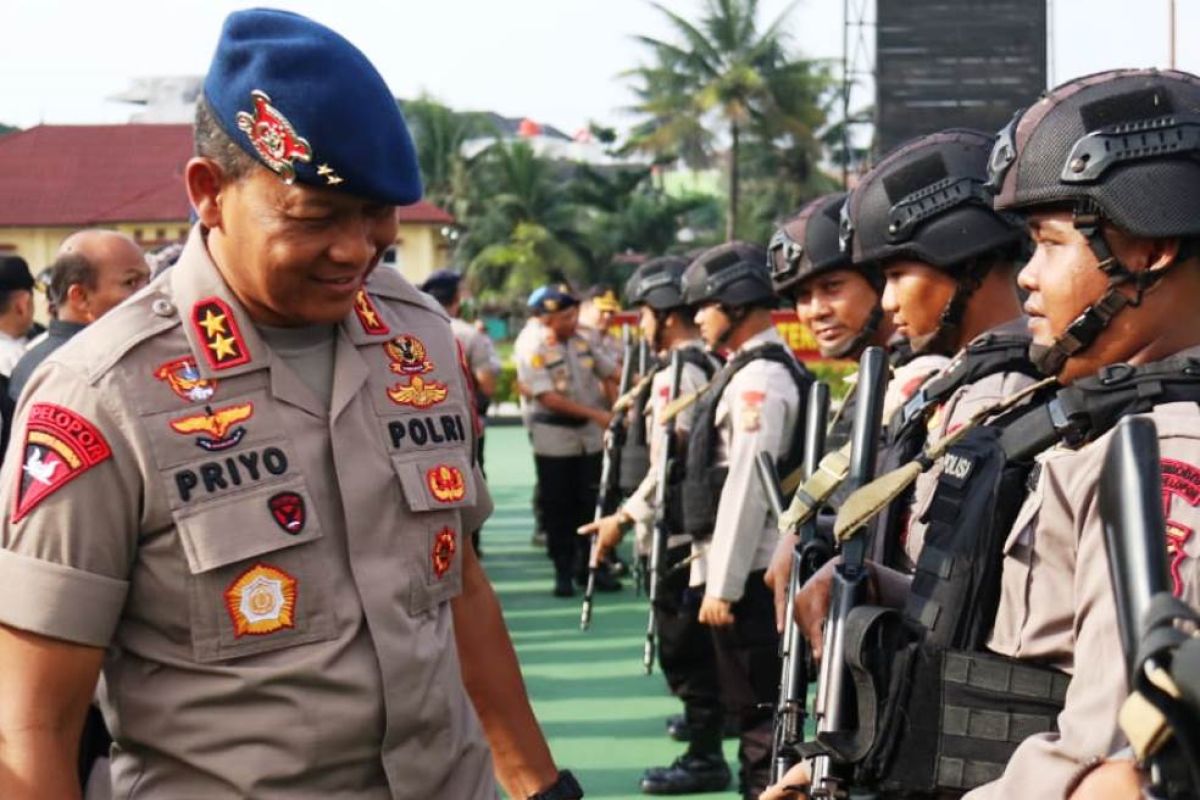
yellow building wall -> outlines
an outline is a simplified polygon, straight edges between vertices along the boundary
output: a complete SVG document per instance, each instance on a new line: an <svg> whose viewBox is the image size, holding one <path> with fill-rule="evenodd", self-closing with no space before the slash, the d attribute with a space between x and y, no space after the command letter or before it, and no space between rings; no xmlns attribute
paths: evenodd
<svg viewBox="0 0 1200 800"><path fill-rule="evenodd" d="M401 224L397 239L397 258L396 265L407 280L415 285L421 284L433 271L447 267L449 263L449 249L441 232L441 226L425 224Z"/></svg>

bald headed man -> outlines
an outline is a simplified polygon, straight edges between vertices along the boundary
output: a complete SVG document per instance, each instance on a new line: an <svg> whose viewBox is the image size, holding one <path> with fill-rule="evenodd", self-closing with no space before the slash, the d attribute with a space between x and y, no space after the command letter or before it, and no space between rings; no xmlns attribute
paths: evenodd
<svg viewBox="0 0 1200 800"><path fill-rule="evenodd" d="M52 265L48 295L51 305L57 308L57 318L51 321L46 338L28 351L15 366L10 377L9 393L14 402L37 365L85 327L119 304L148 282L150 271L142 248L127 235L107 230L85 230L74 233L63 242Z"/></svg>

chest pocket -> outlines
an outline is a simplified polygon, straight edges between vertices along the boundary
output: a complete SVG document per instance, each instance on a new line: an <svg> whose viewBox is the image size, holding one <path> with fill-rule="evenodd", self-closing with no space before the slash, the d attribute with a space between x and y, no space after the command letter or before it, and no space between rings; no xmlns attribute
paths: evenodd
<svg viewBox="0 0 1200 800"><path fill-rule="evenodd" d="M322 566L317 550L323 534L310 497L300 478L175 513L174 517L189 571L189 610L194 656L203 663L253 655L332 638L335 632L328 583L329 569Z"/></svg>
<svg viewBox="0 0 1200 800"><path fill-rule="evenodd" d="M416 614L448 601L461 592L464 537L462 509L473 506L477 500L471 464L462 450L445 449L438 451L393 455L392 460L409 517L401 522L399 534L403 537L410 577L407 602L409 613Z"/></svg>

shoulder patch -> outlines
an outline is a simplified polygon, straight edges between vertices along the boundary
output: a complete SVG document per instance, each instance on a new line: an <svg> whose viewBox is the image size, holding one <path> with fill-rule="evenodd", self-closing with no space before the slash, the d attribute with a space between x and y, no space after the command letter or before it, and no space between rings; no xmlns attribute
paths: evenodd
<svg viewBox="0 0 1200 800"><path fill-rule="evenodd" d="M1193 508L1200 505L1200 469L1188 463L1164 458L1161 463L1162 467L1162 497L1170 571L1173 585L1173 594L1177 597L1182 596L1183 586L1182 565L1187 556L1185 547L1195 532L1193 528L1171 519L1173 498L1178 498Z"/></svg>
<svg viewBox="0 0 1200 800"><path fill-rule="evenodd" d="M41 501L68 483L111 457L111 448L103 436L92 423L71 410L50 403L34 403L31 408L26 425L21 467L11 520L14 524L27 516Z"/></svg>

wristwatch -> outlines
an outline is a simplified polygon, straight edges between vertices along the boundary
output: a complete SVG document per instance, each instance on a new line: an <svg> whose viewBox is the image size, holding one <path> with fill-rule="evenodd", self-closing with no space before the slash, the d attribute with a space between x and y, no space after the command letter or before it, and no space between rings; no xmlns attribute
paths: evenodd
<svg viewBox="0 0 1200 800"><path fill-rule="evenodd" d="M579 800L585 796L581 787L571 772L566 769L558 773L556 782L547 789L529 796L528 800Z"/></svg>

